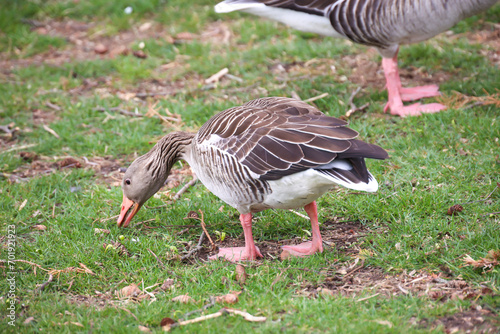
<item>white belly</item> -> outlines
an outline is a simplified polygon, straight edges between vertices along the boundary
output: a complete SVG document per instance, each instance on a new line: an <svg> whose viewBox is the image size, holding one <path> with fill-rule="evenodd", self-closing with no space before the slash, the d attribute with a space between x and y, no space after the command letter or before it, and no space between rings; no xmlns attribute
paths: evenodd
<svg viewBox="0 0 500 334"><path fill-rule="evenodd" d="M329 190L335 183L313 170L307 170L283 178L275 181L268 181L272 191L270 194L266 195L263 203L252 206L252 211L259 211L266 208L293 209L303 207L317 199Z"/></svg>

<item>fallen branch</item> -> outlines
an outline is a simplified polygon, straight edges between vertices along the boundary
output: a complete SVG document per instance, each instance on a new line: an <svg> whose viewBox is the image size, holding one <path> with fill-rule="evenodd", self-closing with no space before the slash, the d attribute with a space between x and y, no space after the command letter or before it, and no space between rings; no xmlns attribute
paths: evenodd
<svg viewBox="0 0 500 334"><path fill-rule="evenodd" d="M119 215L116 215L108 218L102 219L99 221L102 223L110 220L115 219L119 217Z"/></svg>
<svg viewBox="0 0 500 334"><path fill-rule="evenodd" d="M230 313L237 314L243 316L245 320L252 322L263 322L267 320L267 318L265 317L260 317L254 316L246 312L235 309L233 309L225 308L224 310Z"/></svg>
<svg viewBox="0 0 500 334"><path fill-rule="evenodd" d="M309 217L294 210L292 209L287 210L299 216L308 220L310 220L310 217Z"/></svg>
<svg viewBox="0 0 500 334"><path fill-rule="evenodd" d="M154 252L149 249L147 249L156 259L161 268L161 269L165 269L165 267L161 260L158 257Z"/></svg>
<svg viewBox="0 0 500 334"><path fill-rule="evenodd" d="M123 307L117 307L117 308L125 311L129 314L137 321L139 321L137 317L129 310Z"/></svg>
<svg viewBox="0 0 500 334"><path fill-rule="evenodd" d="M462 205L469 204L479 202L483 202L489 199L497 189L500 189L500 182L497 182L496 186L484 199L471 201L467 202L466 202L460 205Z"/></svg>
<svg viewBox="0 0 500 334"><path fill-rule="evenodd" d="M362 298L357 300L356 302L359 302L364 301L370 299L379 295L381 293L376 293L376 294L366 297Z"/></svg>
<svg viewBox="0 0 500 334"><path fill-rule="evenodd" d="M210 242L212 247L212 249L213 251L216 247L207 230L205 225L203 212L200 208L199 211L201 215L200 222L203 230Z"/></svg>
<svg viewBox="0 0 500 334"><path fill-rule="evenodd" d="M355 104L353 103L354 97L358 94L361 89L361 87L357 87L355 91L352 92L348 100L348 105L350 106L351 110L357 108Z"/></svg>
<svg viewBox="0 0 500 334"><path fill-rule="evenodd" d="M192 319L178 322L171 325L170 324L170 328L186 325L203 321L210 319L216 318L228 313L232 314L236 314L242 316L246 320L252 322L263 322L267 320L267 317L262 317L254 316L246 312L240 310L227 308L222 308L217 312Z"/></svg>
<svg viewBox="0 0 500 334"><path fill-rule="evenodd" d="M187 191L187 189L188 189L196 183L198 179L196 178L198 177L193 177L193 179L191 180L182 187L172 198L173 201L175 201L179 199L183 193Z"/></svg>
<svg viewBox="0 0 500 334"><path fill-rule="evenodd" d="M136 112L131 112L124 109L118 107L108 108L100 107L96 107L98 108L94 108L93 110L101 112L112 111L117 111L121 114L128 116L135 117L143 117L144 115L140 113Z"/></svg>
<svg viewBox="0 0 500 334"><path fill-rule="evenodd" d="M215 306L216 302L216 300L212 295L210 298L210 302L202 307L203 308L192 311L186 313L180 320L185 321L182 319L185 319L192 315L193 314L202 312L211 307Z"/></svg>
<svg viewBox="0 0 500 334"><path fill-rule="evenodd" d="M186 259L193 255L195 253L202 249L202 244L204 240L205 236L205 232L203 231L200 236L197 246L192 249L185 255L181 257L181 261Z"/></svg>
<svg viewBox="0 0 500 334"><path fill-rule="evenodd" d="M49 274L49 277L47 281L41 284L35 291L35 293L39 293L43 291L46 286L51 282L52 282L53 278L53 276L50 272Z"/></svg>
<svg viewBox="0 0 500 334"><path fill-rule="evenodd" d="M342 279L343 280L347 279L346 278L364 267L364 259L359 266L353 269L347 273L346 273Z"/></svg>
<svg viewBox="0 0 500 334"><path fill-rule="evenodd" d="M223 68L223 69L214 74L205 80L205 82L206 84L215 83L217 82L224 76L229 72L228 68Z"/></svg>
<svg viewBox="0 0 500 334"><path fill-rule="evenodd" d="M353 113L357 111L361 111L365 109L369 106L369 103L367 103L361 106L362 107L357 107L353 102L354 98L359 92L361 89L361 87L357 87L357 88L350 96L348 100L348 104L350 107L350 109L346 112L344 116L340 117L343 118L349 118Z"/></svg>
<svg viewBox="0 0 500 334"><path fill-rule="evenodd" d="M48 107L56 111L61 111L62 109L61 107L57 105L52 103L49 101L48 101L44 104Z"/></svg>
<svg viewBox="0 0 500 334"><path fill-rule="evenodd" d="M60 139L60 137L54 130L47 126L48 125L43 124L43 129L50 133L58 139Z"/></svg>
<svg viewBox="0 0 500 334"><path fill-rule="evenodd" d="M323 93L317 96L307 99L303 101L307 103L311 102L321 99L329 95L329 93Z"/></svg>

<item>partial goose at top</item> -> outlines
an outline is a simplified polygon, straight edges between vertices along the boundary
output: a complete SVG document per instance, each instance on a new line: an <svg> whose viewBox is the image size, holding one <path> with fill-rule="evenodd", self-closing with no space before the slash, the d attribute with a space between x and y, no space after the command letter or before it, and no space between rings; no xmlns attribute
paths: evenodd
<svg viewBox="0 0 500 334"><path fill-rule="evenodd" d="M462 20L492 7L499 0L225 0L215 6L215 11L221 13L241 11L277 21L299 30L327 36L346 38L356 43L375 47L383 57L382 64L385 74L388 99L384 111L390 110L391 114L402 116L415 116L425 113L433 113L445 109L445 106L437 103L425 104L416 103L408 106L403 105L403 101L411 101L440 95L438 85L432 85L408 88L402 87L398 70L397 56L400 45L421 42L449 29Z"/></svg>

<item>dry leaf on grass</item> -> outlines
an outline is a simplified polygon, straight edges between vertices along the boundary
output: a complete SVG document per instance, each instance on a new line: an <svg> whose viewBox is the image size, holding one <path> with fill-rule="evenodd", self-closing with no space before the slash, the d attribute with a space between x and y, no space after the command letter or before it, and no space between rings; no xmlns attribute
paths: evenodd
<svg viewBox="0 0 500 334"><path fill-rule="evenodd" d="M76 159L72 157L68 157L64 159L57 162L58 167L61 168L80 168L82 167L81 162Z"/></svg>
<svg viewBox="0 0 500 334"><path fill-rule="evenodd" d="M47 226L41 224L37 224L37 225L32 226L32 229L43 231L47 230Z"/></svg>
<svg viewBox="0 0 500 334"><path fill-rule="evenodd" d="M125 287L119 290L115 291L115 295L116 294L118 298L132 298L139 297L142 293L142 292L136 284L132 284L130 285Z"/></svg>
<svg viewBox="0 0 500 334"><path fill-rule="evenodd" d="M450 215L454 215L462 211L463 211L463 207L461 205L457 204L452 206L447 210L447 214Z"/></svg>
<svg viewBox="0 0 500 334"><path fill-rule="evenodd" d="M174 280L170 278L168 279L166 279L163 283L160 288L165 291L165 290L170 289L174 286Z"/></svg>
<svg viewBox="0 0 500 334"><path fill-rule="evenodd" d="M48 271L49 274L54 275L58 275L62 273L76 272L77 273L86 273L91 275L95 275L85 264L81 263L79 264L81 268L71 267L66 268L61 270L52 270Z"/></svg>
<svg viewBox="0 0 500 334"><path fill-rule="evenodd" d="M241 294L241 291L237 292L232 291L226 295L214 297L217 303L222 303L233 304L237 302L238 302L238 295Z"/></svg>
<svg viewBox="0 0 500 334"><path fill-rule="evenodd" d="M38 155L36 153L27 151L21 151L19 154L22 159L30 162L38 159Z"/></svg>
<svg viewBox="0 0 500 334"><path fill-rule="evenodd" d="M470 255L466 254L463 260L464 261L466 266L472 266L476 268L479 268L492 270L494 266L500 265L500 250L490 250L486 256L486 257L480 259L476 261Z"/></svg>
<svg viewBox="0 0 500 334"><path fill-rule="evenodd" d="M34 317L29 317L25 319L23 323L23 324L27 325L26 324L32 323L30 322L34 321Z"/></svg>
<svg viewBox="0 0 500 334"><path fill-rule="evenodd" d="M172 301L176 302L180 302L185 304L190 303L192 303L196 301L191 297L186 294L184 295L180 295L176 297L172 298Z"/></svg>

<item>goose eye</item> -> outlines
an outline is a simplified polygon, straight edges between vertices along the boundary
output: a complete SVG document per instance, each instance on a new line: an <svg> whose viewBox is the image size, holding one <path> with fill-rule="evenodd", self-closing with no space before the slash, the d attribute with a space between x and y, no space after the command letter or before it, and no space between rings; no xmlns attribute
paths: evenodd
<svg viewBox="0 0 500 334"><path fill-rule="evenodd" d="M131 184L131 180L130 179L126 179L125 182L126 185L130 185Z"/></svg>

